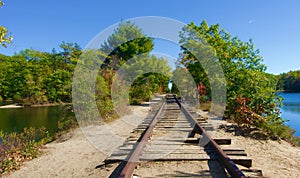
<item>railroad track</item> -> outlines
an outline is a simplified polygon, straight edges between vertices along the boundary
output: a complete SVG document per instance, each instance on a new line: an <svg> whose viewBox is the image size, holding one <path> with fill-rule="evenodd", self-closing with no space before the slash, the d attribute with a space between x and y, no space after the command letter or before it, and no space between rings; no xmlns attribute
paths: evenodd
<svg viewBox="0 0 300 178"><path fill-rule="evenodd" d="M157 177L166 176L171 177L175 176L194 177L223 177L262 177L262 171L249 168L252 166L252 159L245 156L248 156L243 149L227 147L232 143L230 139L225 138L214 139L208 134L208 130L213 130L213 126L208 123L206 119L200 117L194 112L190 110L180 102L178 100L175 95L168 95L165 99L153 109L153 115L145 119L132 133L120 148L105 160L105 164L120 162L119 166L115 170L110 177L120 177L131 178L134 174L138 177L143 177L143 170L148 167L155 169L156 163L168 164L191 164L195 165L199 164L199 168L200 174L184 174L179 172L171 174L151 174L152 170L146 170L148 177ZM208 167L201 170L202 165L208 163ZM239 170L238 165L244 168ZM154 163L154 166L149 165Z"/></svg>

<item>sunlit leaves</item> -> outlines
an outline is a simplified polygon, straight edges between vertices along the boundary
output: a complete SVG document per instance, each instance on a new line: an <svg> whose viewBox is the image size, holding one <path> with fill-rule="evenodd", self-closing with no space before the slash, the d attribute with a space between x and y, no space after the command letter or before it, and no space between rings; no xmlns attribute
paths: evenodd
<svg viewBox="0 0 300 178"><path fill-rule="evenodd" d="M112 69L117 69L126 61L137 55L145 53L149 53L153 48L153 46L152 39L147 37L143 34L142 30L138 28L139 27L129 21L124 21L119 24L117 29L114 32L101 46L101 50L106 53L110 55L109 56L104 62L105 63L104 67Z"/></svg>
<svg viewBox="0 0 300 178"><path fill-rule="evenodd" d="M203 46L196 45L194 41L197 41L205 44L209 44L213 49L223 69L226 78L227 94L227 117L233 116L239 124L254 125L258 127L263 127L264 124L268 124L269 122L282 121L282 120L279 116L279 111L275 106L281 101L276 98L276 88L277 78L272 75L265 73L266 67L262 62L262 57L259 53L259 50L255 49L252 39L246 42L241 41L238 37L233 37L223 29L220 29L218 24L209 26L204 20L198 27L194 22L184 27L180 35L183 48L183 52L180 59L181 63L185 65L195 79L197 83L201 82L209 89L210 85L207 74L202 65L204 65L194 59L196 55L191 53L195 48L201 49L202 55L201 59L198 61L204 61L207 57L205 49ZM210 92L208 92L208 96L210 96Z"/></svg>
<svg viewBox="0 0 300 178"><path fill-rule="evenodd" d="M11 43L12 39L13 39L12 36L8 35L8 31L4 26L0 26L0 45L5 46L3 47L7 47L7 44ZM4 5L4 4L1 0L0 3L0 7Z"/></svg>

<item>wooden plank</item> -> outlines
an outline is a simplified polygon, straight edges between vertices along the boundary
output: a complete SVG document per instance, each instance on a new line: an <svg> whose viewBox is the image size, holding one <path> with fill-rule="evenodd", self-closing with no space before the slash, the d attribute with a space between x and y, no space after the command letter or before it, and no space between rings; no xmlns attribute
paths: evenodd
<svg viewBox="0 0 300 178"><path fill-rule="evenodd" d="M214 130L213 126L203 126L202 128L206 130L207 131L213 131Z"/></svg>
<svg viewBox="0 0 300 178"><path fill-rule="evenodd" d="M254 169L241 169L242 172L248 177L263 177L262 170Z"/></svg>
<svg viewBox="0 0 300 178"><path fill-rule="evenodd" d="M214 141L219 145L230 145L231 143L231 139L229 138L215 138Z"/></svg>
<svg viewBox="0 0 300 178"><path fill-rule="evenodd" d="M217 138L219 139L214 139L217 144L220 145L230 145L231 143L231 139L229 138ZM200 139L201 138L187 138L185 141L185 143L194 143L198 144Z"/></svg>
<svg viewBox="0 0 300 178"><path fill-rule="evenodd" d="M248 168L252 167L252 159L247 157L231 156L230 155L230 159L236 164L241 165Z"/></svg>
<svg viewBox="0 0 300 178"><path fill-rule="evenodd" d="M152 146L145 149L145 151L159 152L162 151L171 151L173 152L178 151L182 152L186 151L187 153L200 152L198 151L205 152L206 150L206 149L202 147L185 147L185 146L183 147L179 145L177 147L176 145L174 146L170 145L166 146L158 146L154 145L156 146Z"/></svg>
<svg viewBox="0 0 300 178"><path fill-rule="evenodd" d="M225 151L223 150L227 155L232 156L247 156L247 153L244 151Z"/></svg>
<svg viewBox="0 0 300 178"><path fill-rule="evenodd" d="M170 154L183 155L187 154L185 155L191 154L195 155L199 154L203 154L207 155L207 153L203 150L189 150L191 151L183 150L168 150L160 151L156 151L152 150L154 151L144 151L143 154L149 154L147 155L152 154L154 155L159 154Z"/></svg>
<svg viewBox="0 0 300 178"><path fill-rule="evenodd" d="M208 155L202 154L197 154L199 155L193 154L170 154L166 155L160 155L162 156L156 155L142 155L140 159L141 160L145 160L152 161L150 160L161 161L184 161L182 160L191 161L205 161L210 160L210 157Z"/></svg>

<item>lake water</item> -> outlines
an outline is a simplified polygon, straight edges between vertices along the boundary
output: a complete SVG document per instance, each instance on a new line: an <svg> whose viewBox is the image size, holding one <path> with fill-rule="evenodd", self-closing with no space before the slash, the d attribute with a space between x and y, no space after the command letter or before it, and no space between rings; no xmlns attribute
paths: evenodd
<svg viewBox="0 0 300 178"><path fill-rule="evenodd" d="M280 93L280 94L284 99L284 103L282 108L281 109L281 117L287 120L289 121L286 124L288 125L296 131L295 135L298 136L300 136L300 93Z"/></svg>
<svg viewBox="0 0 300 178"><path fill-rule="evenodd" d="M50 106L48 107L22 108L0 109L0 129L6 132L10 132L15 131L19 132L23 130L24 127L34 127L39 128L43 126L49 131L51 135L57 131L57 122L65 116L67 112L71 112L67 110L62 106ZM281 117L289 121L286 124L290 126L296 130L295 136L300 136L300 93L279 93L284 99L284 104L281 110Z"/></svg>
<svg viewBox="0 0 300 178"><path fill-rule="evenodd" d="M6 132L11 132L15 131L18 132L22 131L24 127L32 127L39 128L43 126L49 131L50 135L51 135L57 131L57 122L64 117L67 111L67 109L63 106L49 106L45 107L36 107L14 108L10 108L0 109L0 129Z"/></svg>

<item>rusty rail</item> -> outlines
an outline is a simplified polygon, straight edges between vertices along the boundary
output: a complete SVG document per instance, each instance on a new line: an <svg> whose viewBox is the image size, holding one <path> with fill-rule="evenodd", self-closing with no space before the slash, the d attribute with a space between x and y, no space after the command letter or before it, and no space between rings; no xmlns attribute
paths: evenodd
<svg viewBox="0 0 300 178"><path fill-rule="evenodd" d="M246 178L246 177L243 173L237 166L228 156L219 146L206 132L204 128L200 126L200 125L195 118L191 115L189 111L184 108L178 100L176 96L174 94L173 96L177 103L183 112L194 122L196 129L202 136L208 138L209 140L208 144L210 144L213 148L217 154L220 159L221 163L223 164L230 175L234 178Z"/></svg>
<svg viewBox="0 0 300 178"><path fill-rule="evenodd" d="M166 103L167 102L164 102L161 107L155 115L151 123L147 128L142 138L135 149L130 156L129 159L124 167L121 172L119 177L122 178L131 178L133 174L135 167L136 167L139 160L139 158L147 142L151 136L152 133L155 126L158 121L160 115Z"/></svg>
<svg viewBox="0 0 300 178"><path fill-rule="evenodd" d="M208 144L211 145L215 152L218 156L220 161L224 166L228 173L234 178L246 178L246 177L243 173L237 166L228 156L219 146L207 133L204 128L200 126L200 125L197 121L185 107L180 103L175 95L173 95L174 98L176 102L179 106L184 114L188 117L190 121L194 123L195 127L194 129L200 134L204 137L208 138L209 141ZM133 175L134 170L137 165L141 155L144 148L151 136L154 128L157 123L159 119L159 117L166 103L166 101L165 101L160 108L156 113L150 124L146 129L140 141L129 157L129 158L122 170L119 176L119 177L124 178L131 178Z"/></svg>

